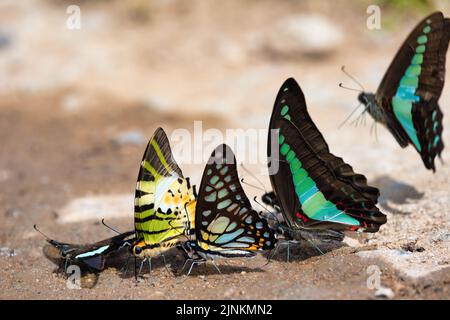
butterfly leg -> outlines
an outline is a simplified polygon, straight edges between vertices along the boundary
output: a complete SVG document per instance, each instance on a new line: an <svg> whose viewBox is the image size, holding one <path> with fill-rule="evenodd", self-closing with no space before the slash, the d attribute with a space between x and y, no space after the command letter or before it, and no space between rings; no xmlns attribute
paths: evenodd
<svg viewBox="0 0 450 320"><path fill-rule="evenodd" d="M152 269L151 258L146 259L148 260L149 268L149 274L150 274Z"/></svg>
<svg viewBox="0 0 450 320"><path fill-rule="evenodd" d="M267 258L268 262L267 261L267 265L275 255L279 250L279 249L283 243L282 241L279 241L277 246L273 249L272 249Z"/></svg>
<svg viewBox="0 0 450 320"><path fill-rule="evenodd" d="M168 267L167 268L167 264L166 259L164 254L161 254L161 256L162 256L165 268L168 273L171 273Z"/></svg>
<svg viewBox="0 0 450 320"><path fill-rule="evenodd" d="M194 261L192 262L187 274L187 278L189 276L191 272L194 265L195 263L196 265L196 261Z"/></svg>
<svg viewBox="0 0 450 320"><path fill-rule="evenodd" d="M213 265L220 274L221 274L221 271L220 270L214 261L213 259L212 261L211 261Z"/></svg>
<svg viewBox="0 0 450 320"><path fill-rule="evenodd" d="M120 272L124 273L125 274L127 273L130 259L132 257L127 257L127 259L124 265L120 270Z"/></svg>
<svg viewBox="0 0 450 320"><path fill-rule="evenodd" d="M141 262L138 273L137 272L136 280L137 278L141 273L144 263L148 260L147 256L146 258L144 258Z"/></svg>
<svg viewBox="0 0 450 320"><path fill-rule="evenodd" d="M289 262L290 258L290 242L288 239L287 244L287 262Z"/></svg>
<svg viewBox="0 0 450 320"><path fill-rule="evenodd" d="M206 262L206 260L193 260L193 261L189 270L187 274L188 277L192 271L194 265L198 265Z"/></svg>
<svg viewBox="0 0 450 320"><path fill-rule="evenodd" d="M322 255L324 255L324 252L320 249L318 245L314 243L315 242L311 239L308 239L308 243L309 241L313 247Z"/></svg>
<svg viewBox="0 0 450 320"><path fill-rule="evenodd" d="M134 258L134 269L135 281L138 281L138 277L136 271L137 263L137 259L135 255Z"/></svg>
<svg viewBox="0 0 450 320"><path fill-rule="evenodd" d="M192 262L194 260L189 258L187 259L186 259L180 271L179 272L180 275L185 268L188 262Z"/></svg>

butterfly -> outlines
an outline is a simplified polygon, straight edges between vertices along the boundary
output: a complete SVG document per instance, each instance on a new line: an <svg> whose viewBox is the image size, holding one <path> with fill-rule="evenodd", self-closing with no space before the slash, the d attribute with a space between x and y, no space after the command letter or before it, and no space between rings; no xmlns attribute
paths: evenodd
<svg viewBox="0 0 450 320"><path fill-rule="evenodd" d="M253 209L249 200L245 194L239 181L236 166L236 159L230 147L224 144L219 146L213 151L204 171L199 191L195 214L195 239L184 243L182 247L186 254L188 259L192 261L191 268L188 273L189 275L193 265L220 258L251 257L255 256L257 251L272 249L276 243L275 234L266 221Z"/></svg>
<svg viewBox="0 0 450 320"><path fill-rule="evenodd" d="M378 231L380 226L386 222L386 216L380 212L376 205L379 194L379 189L368 185L365 177L354 172L351 166L346 163L342 159L331 154L325 140L308 113L303 93L295 80L291 78L285 81L278 93L270 121L268 143L269 175L274 193L266 193L263 197L264 202L275 207L282 215L285 222L278 226L287 239L304 240L308 233L331 240L342 238L339 232L344 231L357 231L374 232Z"/></svg>
<svg viewBox="0 0 450 320"><path fill-rule="evenodd" d="M383 78L375 94L364 92L359 94L358 99L366 108L375 121L384 124L395 138L403 149L411 143L420 155L426 168L435 171L434 158L440 156L444 146L442 139L443 126L442 121L443 116L438 103L444 84L446 55L450 37L450 19L444 17L441 12L435 12L420 22L410 34L400 48Z"/></svg>
<svg viewBox="0 0 450 320"><path fill-rule="evenodd" d="M34 224L34 229L43 235L51 246L56 249L56 253L44 248L44 251L50 260L58 261L65 260L64 270L67 270L67 265L75 264L85 269L92 271L102 271L105 266L106 257L113 253L130 244L134 231L125 232L110 238L90 244L79 245L60 242L49 238L45 235Z"/></svg>
<svg viewBox="0 0 450 320"><path fill-rule="evenodd" d="M148 260L151 270L151 258L162 254L173 247L192 233L195 223L195 214L196 194L195 187L190 184L189 178L184 178L182 172L173 157L167 136L162 128L158 128L147 145L139 170L135 195L134 221L135 227L135 240L131 246L131 251L135 256L143 259L142 263Z"/></svg>

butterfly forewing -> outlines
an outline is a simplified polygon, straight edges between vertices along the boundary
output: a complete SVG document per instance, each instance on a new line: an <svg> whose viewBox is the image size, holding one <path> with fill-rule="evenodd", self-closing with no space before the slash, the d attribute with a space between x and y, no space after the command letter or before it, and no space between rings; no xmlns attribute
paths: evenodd
<svg viewBox="0 0 450 320"><path fill-rule="evenodd" d="M278 130L278 139L277 150L271 150L273 134L269 133L269 140L268 151L269 159L277 159L271 155L278 152L279 164L279 171L270 174L271 182L282 208L282 212L290 228L330 228L344 230L362 230L370 232L378 231L380 225L386 222L386 218L375 205L379 195L378 189L367 185L367 181L363 175L355 173L350 165L346 164L342 159L332 155L322 135L309 116L302 91L294 79L288 79L283 85L277 97L270 123L270 130Z"/></svg>
<svg viewBox="0 0 450 320"><path fill-rule="evenodd" d="M236 161L233 153L227 145L221 145L214 150L203 174L196 210L196 239L202 249L229 256L251 256L255 250L265 250L273 248L276 240L273 232L269 227L267 221L260 217L256 211L252 209L250 202L244 192L238 178L236 167Z"/></svg>
<svg viewBox="0 0 450 320"><path fill-rule="evenodd" d="M146 148L139 172L135 196L135 227L137 239L143 239L146 244L151 245L160 243L166 240L178 237L184 234L188 234L190 229L194 227L195 197L193 188L190 184L188 179L184 179L181 170L176 163L172 155L168 139L162 128L159 128L151 139Z"/></svg>

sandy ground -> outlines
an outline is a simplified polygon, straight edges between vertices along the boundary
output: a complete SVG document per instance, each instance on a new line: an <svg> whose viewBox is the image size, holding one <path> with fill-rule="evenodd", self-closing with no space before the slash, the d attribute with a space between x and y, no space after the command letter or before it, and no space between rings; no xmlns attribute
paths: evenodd
<svg viewBox="0 0 450 320"><path fill-rule="evenodd" d="M345 63L366 87L374 90L397 47L417 18L409 18L396 29L373 34L365 28L365 6L351 8L352 22L338 19L348 9L343 2L336 2L337 9L312 3L275 6L272 1L248 2L244 10L234 1L220 9L198 2L188 9L174 0L166 7L158 3L150 17L133 15L136 11L124 11L119 1L107 9L101 2L83 9L85 27L74 36L62 27L52 32L65 18L65 12L52 1L43 1L41 6L8 4L0 13L3 30L12 37L11 44L0 50L1 82L0 117L0 201L2 205L0 231L0 298L7 299L289 299L366 299L383 298L366 285L374 265L381 271L381 285L392 290L392 297L399 299L448 299L450 295L450 166L450 150L446 148L436 174L426 171L413 148L402 150L385 129L378 127L377 137L370 134L371 121L357 127L350 124L338 130L339 124L356 104L356 93L337 88L341 81L353 86L339 69ZM202 120L204 128L232 129L241 128L266 129L275 96L281 83L289 76L294 76L303 88L311 114L327 140L333 153L342 157L381 190L380 208L388 217L388 223L375 235L349 235L341 246L324 248L324 256L308 246L293 247L291 261L286 263L286 252L283 248L268 265L263 255L251 260L219 262L220 274L210 265L197 267L188 278L176 274L182 264L182 257L174 251L167 256L169 270L156 258L152 273L135 282L132 271L121 272L127 253L120 252L109 261L109 267L97 277L89 276L83 280L88 288L73 290L67 289L65 276L43 254L44 239L32 229L33 223L56 240L78 243L96 242L113 234L98 222L105 216L111 225L124 231L133 228L132 199L138 167L146 141L159 125L169 133L178 128L192 129L194 120ZM279 18L304 12L320 13L336 23L346 36L332 53L320 58L276 54L251 40L268 34ZM185 174L199 184L204 165L178 159ZM141 133L145 140L137 143L116 143L117 134L130 131ZM447 85L440 100L442 111L446 114L450 93ZM94 209L105 196L115 200L103 205L100 213ZM264 169L264 164L248 165L255 174ZM249 196L260 195L260 190L245 186ZM88 209L82 206L86 197L95 201ZM263 139L254 147L265 152ZM450 127L450 119L444 115L444 128ZM450 132L444 129L444 141L450 141ZM268 189L270 181L263 175L262 180ZM245 154L236 157L245 163ZM356 36L347 36L350 29ZM249 182L252 178L241 172Z"/></svg>

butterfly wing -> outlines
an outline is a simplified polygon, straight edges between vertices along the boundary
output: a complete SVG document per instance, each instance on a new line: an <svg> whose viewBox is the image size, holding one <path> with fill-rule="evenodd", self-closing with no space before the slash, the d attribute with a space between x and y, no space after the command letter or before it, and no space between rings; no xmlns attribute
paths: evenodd
<svg viewBox="0 0 450 320"><path fill-rule="evenodd" d="M195 192L188 179L184 179L182 172L176 163L172 155L168 139L163 129L158 128L153 136L150 140L145 151L139 172L135 196L135 224L136 238L144 240L145 244L151 246L189 233L194 226L195 212Z"/></svg>
<svg viewBox="0 0 450 320"><path fill-rule="evenodd" d="M277 96L269 127L268 152L270 166L269 170L271 182L282 209L283 215L289 227L294 228L310 228L344 230L362 230L368 232L377 232L381 224L386 223L386 216L380 212L376 205L379 194L379 190L368 185L365 176L354 172L351 166L329 152L328 145L307 112L304 96L300 88L294 79L290 78L282 86ZM273 129L278 133L278 141L272 141ZM277 148L272 150L274 144ZM273 170L278 166L278 170Z"/></svg>
<svg viewBox="0 0 450 320"><path fill-rule="evenodd" d="M436 12L423 19L410 34L400 48L384 76L376 93L377 104L383 108L387 127L393 134L402 147L406 147L410 142L420 154L426 168L435 170L434 161L436 155L440 155L444 147L442 140L442 113L437 102L444 87L446 54L450 37L450 20L444 17L441 12Z"/></svg>
<svg viewBox="0 0 450 320"><path fill-rule="evenodd" d="M196 210L196 237L198 245L204 250L227 257L253 256L257 250L265 250L273 248L276 241L274 233L269 227L267 221L258 215L256 211L252 209L250 202L240 184L236 168L236 160L231 149L225 145L220 145L213 152L206 167L202 178Z"/></svg>

